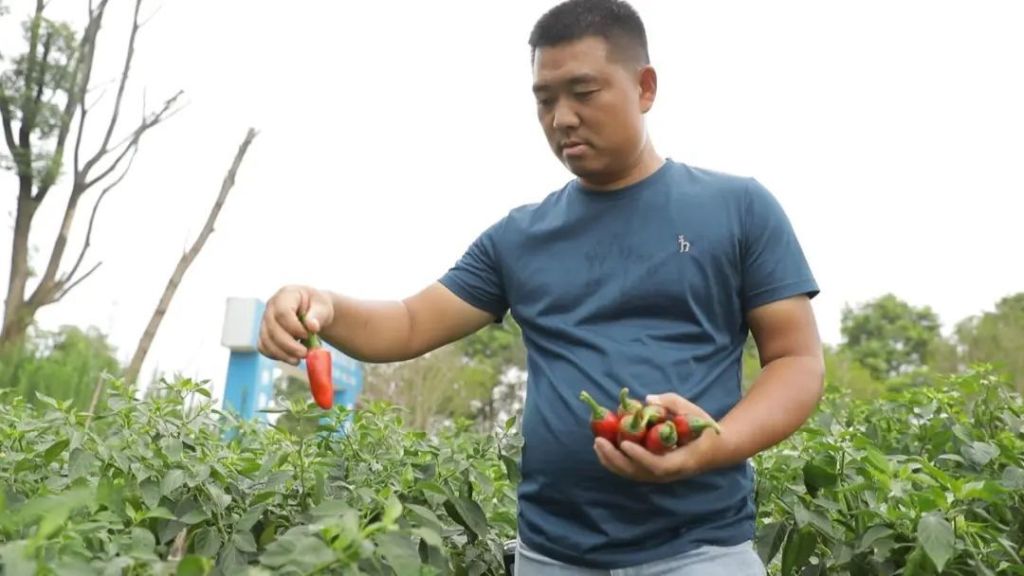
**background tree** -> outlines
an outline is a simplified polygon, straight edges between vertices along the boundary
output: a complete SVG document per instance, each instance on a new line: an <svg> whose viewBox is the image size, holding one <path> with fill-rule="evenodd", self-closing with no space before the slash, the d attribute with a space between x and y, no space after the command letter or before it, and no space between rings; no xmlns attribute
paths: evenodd
<svg viewBox="0 0 1024 576"><path fill-rule="evenodd" d="M949 346L943 343L938 315L928 306L914 307L892 294L886 294L857 307L844 306L841 320L842 348L877 380L883 380L921 370Z"/></svg>
<svg viewBox="0 0 1024 576"><path fill-rule="evenodd" d="M6 348L0 356L0 387L13 389L28 401L37 402L36 394L41 393L59 400L71 400L78 410L87 410L92 402L92 397L98 383L105 375L116 376L120 375L120 367L114 347L107 341L106 336L93 326L83 330L75 326L63 326L55 331L30 331L31 338L24 339L15 346Z"/></svg>
<svg viewBox="0 0 1024 576"><path fill-rule="evenodd" d="M0 347L22 339L39 309L56 302L95 271L101 262L83 268L97 211L103 198L122 181L130 168L143 136L173 113L181 91L165 100L154 112L146 113L129 129L121 131L122 109L139 31L142 0L135 0L128 40L112 104L102 115L92 114L104 95L91 95L93 67L108 1L88 2L88 19L80 36L69 24L54 21L45 16L47 1L37 0L35 9L24 25L25 52L11 59L0 53L0 60L6 65L0 74L0 120L6 152L0 160L3 169L13 171L17 177L17 203L10 257L10 271L0 341ZM30 260L30 239L36 215L65 171L70 188L64 208L63 217L34 288L29 289L29 279L37 276ZM93 189L97 191L81 248L65 268L68 245L80 204ZM90 134L93 143L86 144L86 135L95 117L98 130Z"/></svg>
<svg viewBox="0 0 1024 576"><path fill-rule="evenodd" d="M965 364L988 363L1006 374L1019 390L1024 391L1024 334L1024 292L1002 298L996 304L994 310L964 319L957 325L956 334L962 360Z"/></svg>
<svg viewBox="0 0 1024 576"><path fill-rule="evenodd" d="M489 428L521 408L525 380L526 356L520 328L509 315L503 324L489 326L463 339L418 358L404 362L366 365L366 377L363 396L367 401L384 399L406 407L409 412L408 425L418 429L430 429L434 424L450 419L462 417L473 418L480 428Z"/></svg>

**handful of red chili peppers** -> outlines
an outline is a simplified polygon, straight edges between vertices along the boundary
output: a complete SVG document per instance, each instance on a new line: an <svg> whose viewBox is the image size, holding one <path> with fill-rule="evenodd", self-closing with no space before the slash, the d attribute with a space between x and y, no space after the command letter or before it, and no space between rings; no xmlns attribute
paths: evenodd
<svg viewBox="0 0 1024 576"><path fill-rule="evenodd" d="M602 436L617 447L624 441L630 441L640 445L655 454L663 454L689 443L697 438L707 429L712 429L718 434L722 433L716 421L686 414L672 414L664 406L643 403L630 397L628 388L622 388L619 397L619 404L614 411L600 405L584 390L579 397L591 407L590 426L594 436Z"/></svg>

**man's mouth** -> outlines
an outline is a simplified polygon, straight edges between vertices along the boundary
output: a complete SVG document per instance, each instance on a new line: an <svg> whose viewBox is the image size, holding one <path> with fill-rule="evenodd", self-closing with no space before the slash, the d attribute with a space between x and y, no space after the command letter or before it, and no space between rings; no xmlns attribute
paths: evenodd
<svg viewBox="0 0 1024 576"><path fill-rule="evenodd" d="M586 150L587 146L585 143L577 140L569 140L561 143L561 148L563 153L570 156L578 155L582 153Z"/></svg>

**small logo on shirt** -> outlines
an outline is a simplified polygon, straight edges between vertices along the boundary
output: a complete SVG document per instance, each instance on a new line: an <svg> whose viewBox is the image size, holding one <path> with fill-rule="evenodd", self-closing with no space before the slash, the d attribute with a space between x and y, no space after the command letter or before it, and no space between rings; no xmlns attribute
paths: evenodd
<svg viewBox="0 0 1024 576"><path fill-rule="evenodd" d="M677 241L678 239L679 251L681 253L685 253L689 252L691 245L684 235L679 235Z"/></svg>

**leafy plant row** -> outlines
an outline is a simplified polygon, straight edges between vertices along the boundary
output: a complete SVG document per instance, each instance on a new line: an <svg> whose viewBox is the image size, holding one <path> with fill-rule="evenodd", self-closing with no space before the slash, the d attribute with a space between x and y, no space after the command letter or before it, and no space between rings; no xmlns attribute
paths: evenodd
<svg viewBox="0 0 1024 576"><path fill-rule="evenodd" d="M0 487L0 561L5 575L38 574L503 574L501 545L514 535L515 491L519 442L509 421L500 435L470 434L463 422L433 438L404 428L399 409L378 403L351 413L337 407L312 436L297 436L284 429L239 421L213 408L202 383L186 380L169 384L161 397L139 402L115 383L108 406L91 417L47 398L47 411L38 413L10 394L0 399ZM321 412L294 405L291 412L313 418Z"/></svg>
<svg viewBox="0 0 1024 576"><path fill-rule="evenodd" d="M512 419L492 434L477 434L463 421L432 436L405 427L400 409L379 402L352 412L336 407L327 418L308 405L290 405L289 416L321 422L309 436L239 420L215 410L202 383L184 380L168 384L160 395L141 401L115 382L108 402L91 415L44 397L45 410L36 410L9 392L0 401L0 574L398 574L503 575L502 546L515 535L515 497L521 441ZM870 401L852 400L840 390L830 390L815 419L791 439L757 457L758 550L773 575L1024 574L1024 404L1013 390L987 370L980 369L918 386L896 389Z"/></svg>

